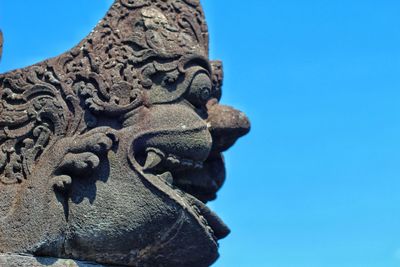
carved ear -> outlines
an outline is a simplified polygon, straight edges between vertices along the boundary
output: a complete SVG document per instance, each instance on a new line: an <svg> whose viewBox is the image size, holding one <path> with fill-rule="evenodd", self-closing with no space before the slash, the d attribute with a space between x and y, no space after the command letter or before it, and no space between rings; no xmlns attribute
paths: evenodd
<svg viewBox="0 0 400 267"><path fill-rule="evenodd" d="M0 32L0 62L1 60L2 53L3 47L3 35L1 29Z"/></svg>

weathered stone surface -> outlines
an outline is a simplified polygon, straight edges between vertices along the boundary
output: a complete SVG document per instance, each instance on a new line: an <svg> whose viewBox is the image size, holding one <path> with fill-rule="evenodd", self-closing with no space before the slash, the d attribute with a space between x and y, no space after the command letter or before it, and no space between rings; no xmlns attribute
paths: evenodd
<svg viewBox="0 0 400 267"><path fill-rule="evenodd" d="M106 267L103 265L93 263L77 261L70 259L63 259L40 257L34 257L29 255L9 254L0 254L0 266L5 267L19 267L23 266L36 267Z"/></svg>
<svg viewBox="0 0 400 267"><path fill-rule="evenodd" d="M37 256L84 260L106 265L139 266L209 266L218 258L218 240L229 234L229 228L204 203L216 198L216 194L224 182L225 174L222 152L234 144L237 139L249 131L249 121L243 113L219 103L223 76L221 62L208 60L208 33L202 9L198 0L116 0L106 15L88 37L68 52L29 67L0 75L0 239L0 253L22 253ZM22 258L29 262L33 258Z"/></svg>

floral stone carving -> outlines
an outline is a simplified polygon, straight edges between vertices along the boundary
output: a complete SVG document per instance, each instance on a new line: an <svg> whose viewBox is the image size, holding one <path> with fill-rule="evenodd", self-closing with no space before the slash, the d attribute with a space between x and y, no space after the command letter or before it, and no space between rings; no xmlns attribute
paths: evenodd
<svg viewBox="0 0 400 267"><path fill-rule="evenodd" d="M42 257L86 261L104 265L135 266L209 266L218 258L218 241L229 233L228 227L204 204L213 199L226 179L222 153L250 130L249 121L243 113L230 107L219 104L223 75L221 62L208 60L208 33L203 12L198 0L116 0L108 12L87 38L66 53L31 66L0 75L0 250L0 260L8 263L22 259L20 266L36 259L39 267Z"/></svg>

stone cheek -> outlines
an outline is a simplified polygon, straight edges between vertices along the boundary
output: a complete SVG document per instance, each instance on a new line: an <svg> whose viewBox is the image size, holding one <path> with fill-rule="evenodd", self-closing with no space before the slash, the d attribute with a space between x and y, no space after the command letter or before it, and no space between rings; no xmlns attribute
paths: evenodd
<svg viewBox="0 0 400 267"><path fill-rule="evenodd" d="M250 125L246 116L233 108L219 104L223 75L221 62L208 60L208 32L201 6L198 0L116 0L106 15L87 38L71 50L59 56L28 67L0 75L0 192L3 197L0 201L0 253L17 253L13 254L0 254L0 266L102 266L62 258L125 266L209 266L218 258L218 240L229 234L229 228L204 204L214 199L225 180L225 169L222 153L249 131ZM2 40L0 34L0 56Z"/></svg>

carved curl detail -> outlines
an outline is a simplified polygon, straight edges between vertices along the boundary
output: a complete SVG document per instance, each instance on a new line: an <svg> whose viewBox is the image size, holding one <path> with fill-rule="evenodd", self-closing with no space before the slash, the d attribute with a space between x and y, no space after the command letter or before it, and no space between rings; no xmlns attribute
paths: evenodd
<svg viewBox="0 0 400 267"><path fill-rule="evenodd" d="M149 5L149 2L145 0L121 0L121 4L126 7L129 8L138 8Z"/></svg>
<svg viewBox="0 0 400 267"><path fill-rule="evenodd" d="M28 71L16 71L14 74L0 80L1 89L0 94L1 103L0 116L0 182L4 184L20 183L31 171L31 167L34 161L41 155L45 148L50 143L52 138L60 137L66 134L69 116L67 106L64 101L58 88L59 82L54 76L53 72L44 68L38 67L33 67Z"/></svg>

